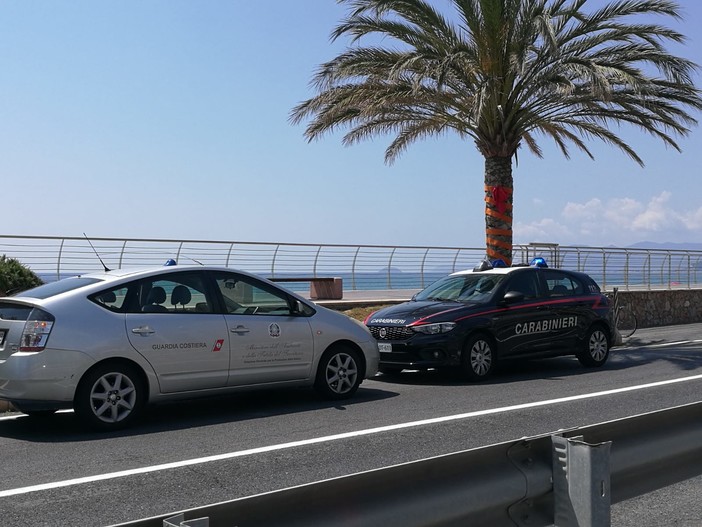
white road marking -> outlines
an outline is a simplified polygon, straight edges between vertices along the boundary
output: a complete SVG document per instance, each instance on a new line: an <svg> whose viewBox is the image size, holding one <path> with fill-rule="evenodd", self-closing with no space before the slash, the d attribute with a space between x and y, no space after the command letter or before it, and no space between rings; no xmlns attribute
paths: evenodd
<svg viewBox="0 0 702 527"><path fill-rule="evenodd" d="M690 340L673 342L669 342L657 344L647 344L636 346L635 345L635 349L646 348L658 348L676 346L691 344L695 344L702 343L702 339L698 339L696 340Z"/></svg>
<svg viewBox="0 0 702 527"><path fill-rule="evenodd" d="M173 469L276 451L334 441L435 424L443 423L488 415L509 412L589 399L692 381L702 380L702 375L693 376L615 389L548 400L446 416L392 425L279 444L216 455L168 463L109 473L0 491L0 498L60 488Z"/></svg>

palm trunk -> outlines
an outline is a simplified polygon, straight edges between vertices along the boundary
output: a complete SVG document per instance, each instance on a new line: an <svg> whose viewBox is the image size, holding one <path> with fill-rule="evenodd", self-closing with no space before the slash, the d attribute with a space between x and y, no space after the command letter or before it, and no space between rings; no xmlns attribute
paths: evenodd
<svg viewBox="0 0 702 527"><path fill-rule="evenodd" d="M485 198L486 252L487 256L490 260L501 259L509 266L512 262L512 248L513 244L512 231L513 216L512 205L513 185L511 157L485 157Z"/></svg>

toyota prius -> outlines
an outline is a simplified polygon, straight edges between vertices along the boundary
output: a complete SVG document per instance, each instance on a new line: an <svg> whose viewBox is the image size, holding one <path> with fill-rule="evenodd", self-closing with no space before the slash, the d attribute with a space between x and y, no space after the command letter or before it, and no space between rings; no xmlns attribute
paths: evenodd
<svg viewBox="0 0 702 527"><path fill-rule="evenodd" d="M71 407L83 421L101 430L123 428L136 418L147 403L226 393L249 388L292 386L312 386L324 396L335 400L351 397L364 379L376 375L379 357L377 343L364 325L342 314L314 304L260 277L226 268L176 265L139 270L118 270L69 278L30 289L12 297L0 298L0 400L8 401L23 413L40 415Z"/></svg>

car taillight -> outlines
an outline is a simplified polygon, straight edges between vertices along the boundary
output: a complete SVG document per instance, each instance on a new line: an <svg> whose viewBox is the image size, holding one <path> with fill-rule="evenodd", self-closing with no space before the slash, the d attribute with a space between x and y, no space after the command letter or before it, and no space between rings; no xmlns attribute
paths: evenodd
<svg viewBox="0 0 702 527"><path fill-rule="evenodd" d="M19 351L30 352L36 352L43 351L45 347L52 329L55 319L51 314L35 307L31 312L25 324L23 332L20 340Z"/></svg>

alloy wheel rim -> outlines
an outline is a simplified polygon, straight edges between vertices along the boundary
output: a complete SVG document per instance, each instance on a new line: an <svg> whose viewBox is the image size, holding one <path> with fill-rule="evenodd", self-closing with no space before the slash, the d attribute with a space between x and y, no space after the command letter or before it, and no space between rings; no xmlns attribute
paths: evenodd
<svg viewBox="0 0 702 527"><path fill-rule="evenodd" d="M117 372L112 372L104 375L97 380L93 386L90 395L90 401L92 409L96 417L102 421L108 423L116 423L121 421L128 417L134 409L136 402L137 392L133 382L129 377Z"/></svg>
<svg viewBox="0 0 702 527"><path fill-rule="evenodd" d="M471 366L473 371L478 375L485 375L490 369L492 361L492 353L489 345L485 340L480 340L474 344L471 350Z"/></svg>
<svg viewBox="0 0 702 527"><path fill-rule="evenodd" d="M591 357L596 360L599 361L603 360L606 355L607 351L607 340L605 335L600 331L596 331L591 334L589 345Z"/></svg>
<svg viewBox="0 0 702 527"><path fill-rule="evenodd" d="M338 394L343 394L348 392L352 389L356 382L358 374L357 366L353 358L347 354L336 354L329 362L326 369L326 374L327 384L332 391Z"/></svg>

